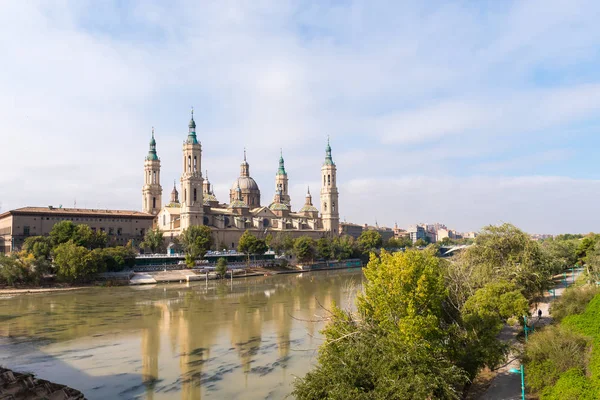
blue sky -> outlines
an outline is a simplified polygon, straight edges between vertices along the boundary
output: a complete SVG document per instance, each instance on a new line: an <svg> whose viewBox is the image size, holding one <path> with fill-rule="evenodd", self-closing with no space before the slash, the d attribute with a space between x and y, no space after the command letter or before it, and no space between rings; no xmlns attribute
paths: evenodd
<svg viewBox="0 0 600 400"><path fill-rule="evenodd" d="M179 179L181 144L186 135L190 106L194 106L199 138L203 145L203 164L220 200L226 201L246 146L252 174L261 187L263 204L271 202L280 147L284 150L294 207L302 206L307 184L316 195L326 139L330 135L339 176L341 216L350 222L406 226L418 222L442 222L461 231L476 230L489 223L511 222L530 232L547 233L599 231L600 218L594 210L600 191L598 151L600 144L600 27L597 23L600 5L593 1L305 1L267 0L245 1L8 1L0 3L0 50L3 72L0 76L0 145L4 168L0 178L1 211L28 205L55 205L131 209L140 209L143 165L151 129L155 127L165 198L169 195L173 179Z"/></svg>

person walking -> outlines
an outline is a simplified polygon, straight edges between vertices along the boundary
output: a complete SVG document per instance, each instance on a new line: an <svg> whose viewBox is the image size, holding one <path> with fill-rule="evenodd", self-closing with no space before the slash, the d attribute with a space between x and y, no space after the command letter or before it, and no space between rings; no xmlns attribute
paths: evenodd
<svg viewBox="0 0 600 400"><path fill-rule="evenodd" d="M540 309L538 309L538 319L541 319L542 315L542 310Z"/></svg>

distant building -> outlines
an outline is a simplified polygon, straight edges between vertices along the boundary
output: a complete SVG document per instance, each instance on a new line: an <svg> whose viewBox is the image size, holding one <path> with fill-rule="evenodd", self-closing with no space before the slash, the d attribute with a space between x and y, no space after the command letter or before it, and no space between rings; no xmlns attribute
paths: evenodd
<svg viewBox="0 0 600 400"><path fill-rule="evenodd" d="M137 211L117 210L81 209L73 208L57 208L50 206L48 207L26 207L13 210L0 214L0 253L6 253L20 249L27 237L48 235L55 224L62 221L71 221L75 224L85 224L90 226L92 230L104 232L118 245L125 245L130 239L140 243L143 239L145 234L153 225L154 215Z"/></svg>
<svg viewBox="0 0 600 400"><path fill-rule="evenodd" d="M356 239L362 234L363 228L361 225L356 224L352 223L342 222L339 226L339 234L342 235L347 235L351 236Z"/></svg>
<svg viewBox="0 0 600 400"><path fill-rule="evenodd" d="M363 231L372 230L376 231L381 235L383 243L394 237L394 230L388 227L381 227L380 228L377 222L375 226L364 224Z"/></svg>
<svg viewBox="0 0 600 400"><path fill-rule="evenodd" d="M419 225L414 225L409 227L408 231L410 238L413 243L415 243L420 239L426 240L426 232L424 227Z"/></svg>

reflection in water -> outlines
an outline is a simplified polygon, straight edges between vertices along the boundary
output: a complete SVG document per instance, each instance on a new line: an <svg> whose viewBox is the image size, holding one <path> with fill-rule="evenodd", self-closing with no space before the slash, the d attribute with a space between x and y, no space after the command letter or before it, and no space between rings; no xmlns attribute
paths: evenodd
<svg viewBox="0 0 600 400"><path fill-rule="evenodd" d="M334 303L350 308L356 290L360 290L361 270L354 270L240 279L225 283L217 282L147 287L93 288L80 291L14 297L0 301L0 364L19 370L31 371L46 379L70 385L84 392L88 398L200 399L204 398L282 398L290 392L293 377L305 375L317 352L304 350L317 349L321 341L315 337L324 324L313 320L326 313L320 307L330 308Z"/></svg>

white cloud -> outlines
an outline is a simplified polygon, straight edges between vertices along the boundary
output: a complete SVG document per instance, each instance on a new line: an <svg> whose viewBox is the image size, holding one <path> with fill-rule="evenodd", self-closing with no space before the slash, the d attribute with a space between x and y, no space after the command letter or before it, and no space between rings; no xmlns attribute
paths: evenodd
<svg viewBox="0 0 600 400"><path fill-rule="evenodd" d="M264 204L272 199L279 149L283 147L295 206L303 203L307 183L312 187L314 203L318 204L318 182L326 136L331 135L341 186L341 213L357 222L443 220L459 229L472 229L506 215L533 231L547 228L538 213L553 221L554 209L542 202L536 212L520 213L518 194L498 189L518 180L498 177L506 174L531 176L532 164L541 175L546 165L578 157L576 148L565 152L564 140L549 147L539 142L561 128L581 137L590 134L573 127L597 116L600 87L594 76L571 78L579 64L594 63L590 50L600 46L600 31L595 27L596 3L563 1L493 3L488 10L456 4L366 2L334 3L263 0L255 3L187 1L164 2L128 2L129 9L110 2L1 2L0 21L4 39L0 44L4 70L0 77L0 149L4 165L15 166L0 176L0 199L4 210L26 205L71 203L75 197L79 205L139 209L142 171L151 125L156 127L165 198L170 193L172 180L179 178L181 142L186 136L189 106L195 106L199 137L203 145L203 162L220 200L228 199L228 189L238 174L243 147L247 147L251 170L262 189ZM542 177L531 177L537 183L519 191L524 198L540 199L547 193L576 202L576 192L596 181L569 180L541 185ZM542 67L560 78L551 85L538 85L532 77ZM555 230L587 225L579 220L561 222ZM482 207L492 192L497 210ZM446 197L462 200L453 207L444 206ZM557 192L561 184L572 186L573 192ZM497 177L470 177L475 173L490 173ZM460 203L478 206L470 213ZM400 204L397 208L374 204ZM567 205L554 201L564 211Z"/></svg>

